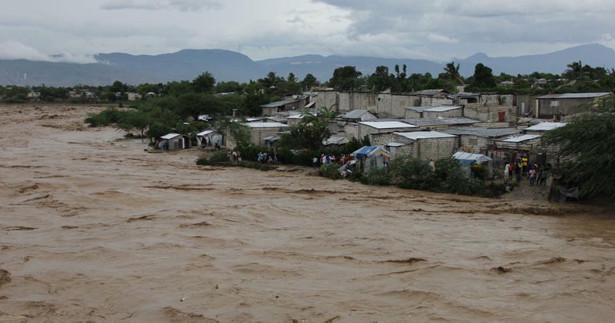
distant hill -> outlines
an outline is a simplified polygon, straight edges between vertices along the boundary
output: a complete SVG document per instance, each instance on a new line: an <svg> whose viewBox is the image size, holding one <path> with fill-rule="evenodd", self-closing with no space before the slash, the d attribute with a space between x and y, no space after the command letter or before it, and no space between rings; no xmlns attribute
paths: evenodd
<svg viewBox="0 0 615 323"><path fill-rule="evenodd" d="M397 63L401 71L403 65L406 64L407 68L407 74L428 72L435 76L443 71L443 64L425 60L380 58L374 57L348 56L333 56L306 55L294 57L278 58L257 61L257 63L267 70L276 72L278 76L286 77L291 72L301 79L310 72L321 82L329 80L332 76L334 70L339 67L348 66L355 66L358 71L365 75L369 75L373 73L377 66L389 66L390 73L394 73L394 67Z"/></svg>
<svg viewBox="0 0 615 323"><path fill-rule="evenodd" d="M460 64L460 73L465 76L473 76L475 64L482 63L491 68L496 76L503 72L511 75L524 74L529 74L533 72L547 72L556 74L560 74L566 70L566 65L579 60L584 64L588 64L593 67L615 68L615 50L604 46L600 44L590 44L573 47L551 53L536 55L530 55L514 57L490 57L482 53L479 53L461 60L457 60Z"/></svg>
<svg viewBox="0 0 615 323"><path fill-rule="evenodd" d="M135 71L127 70L120 66L115 66L104 64L85 64L67 63L21 60L0 60L0 85L18 85L22 86L31 85L66 86L72 86L81 84L86 85L107 85L112 84L116 79L131 84L139 84L150 79L150 78Z"/></svg>
<svg viewBox="0 0 615 323"><path fill-rule="evenodd" d="M374 72L376 67L381 65L388 66L393 74L396 63L401 68L406 63L408 74L430 72L434 77L443 71L444 63L412 59L398 59L354 56L333 56L307 55L254 61L245 55L234 51L210 49L199 50L187 49L174 53L155 55L134 55L121 53L95 54L98 63L84 64L18 60L0 60L0 85L32 85L69 86L81 84L88 85L108 85L117 80L130 84L167 82L177 80L192 80L207 70L214 75L217 81L232 81L245 82L265 77L268 72L273 71L279 76L284 77L293 72L299 80L310 72L321 82L329 80L335 68L348 65L355 66L364 76ZM460 65L460 73L465 76L473 75L475 64L482 63L491 68L496 75L502 72L509 74L528 74L536 71L560 74L566 69L566 65L579 60L594 67L599 66L610 68L615 67L615 50L598 44L588 44L546 54L511 57L492 57L479 53L464 59L455 59Z"/></svg>
<svg viewBox="0 0 615 323"><path fill-rule="evenodd" d="M98 61L127 69L150 76L153 82L167 82L175 80L192 80L202 73L208 71L213 74L217 81L236 81L245 82L250 80L264 77L268 71L262 70L260 66L247 56L237 52L225 50L200 50L186 49L175 53L156 55L133 55L121 53L99 54L95 56Z"/></svg>

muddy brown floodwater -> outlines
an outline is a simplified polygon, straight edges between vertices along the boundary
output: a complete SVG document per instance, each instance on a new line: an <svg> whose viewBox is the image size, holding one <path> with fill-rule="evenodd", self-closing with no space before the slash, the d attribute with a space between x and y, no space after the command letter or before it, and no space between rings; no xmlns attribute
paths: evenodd
<svg viewBox="0 0 615 323"><path fill-rule="evenodd" d="M227 169L195 166L198 149L173 153L147 153L141 140L120 140L122 132L109 128L93 129L83 126L83 117L102 108L59 106L0 106L0 321L219 321L308 322L501 321L608 322L615 316L615 216L586 207L457 196L364 185L309 176L302 172L264 172L247 169Z"/></svg>

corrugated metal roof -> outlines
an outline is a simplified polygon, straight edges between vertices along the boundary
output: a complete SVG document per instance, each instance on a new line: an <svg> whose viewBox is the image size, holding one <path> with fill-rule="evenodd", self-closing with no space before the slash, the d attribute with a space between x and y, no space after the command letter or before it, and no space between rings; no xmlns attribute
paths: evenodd
<svg viewBox="0 0 615 323"><path fill-rule="evenodd" d="M303 119L304 117L304 115L302 114L292 114L287 117L287 119Z"/></svg>
<svg viewBox="0 0 615 323"><path fill-rule="evenodd" d="M181 136L181 134L174 133L170 133L160 137L162 139L166 140L174 138L178 136Z"/></svg>
<svg viewBox="0 0 615 323"><path fill-rule="evenodd" d="M610 95L613 93L609 92L588 92L586 93L572 93L554 94L550 94L537 97L537 99L587 99L600 97Z"/></svg>
<svg viewBox="0 0 615 323"><path fill-rule="evenodd" d="M394 134L413 140L425 139L444 138L453 138L457 136L441 132L433 131L415 131L413 132L394 132Z"/></svg>
<svg viewBox="0 0 615 323"><path fill-rule="evenodd" d="M379 129L387 129L408 128L414 128L418 127L416 125L412 125L404 122L396 121L364 121L358 123L361 124L374 128Z"/></svg>
<svg viewBox="0 0 615 323"><path fill-rule="evenodd" d="M406 144L398 142L391 142L387 144L386 145L386 146L393 147L398 147L405 146Z"/></svg>
<svg viewBox="0 0 615 323"><path fill-rule="evenodd" d="M442 132L455 135L474 135L480 137L495 138L517 134L521 133L521 130L513 128L490 128L468 127L462 127L458 128L453 128L442 130Z"/></svg>
<svg viewBox="0 0 615 323"><path fill-rule="evenodd" d="M278 107L293 103L296 103L300 101L301 100L295 99L291 99L293 100L284 100L272 102L264 105L261 105L261 107L266 108Z"/></svg>
<svg viewBox="0 0 615 323"><path fill-rule="evenodd" d="M207 130L197 133L197 136L203 136L216 132L213 130Z"/></svg>
<svg viewBox="0 0 615 323"><path fill-rule="evenodd" d="M245 118L246 122L254 122L261 121L265 119L264 117L254 117L252 118Z"/></svg>
<svg viewBox="0 0 615 323"><path fill-rule="evenodd" d="M511 143L519 143L525 141L536 139L541 137L541 135L531 135L528 134L524 135L514 137L511 137L500 141Z"/></svg>
<svg viewBox="0 0 615 323"><path fill-rule="evenodd" d="M367 110L352 110L343 115L343 118L350 119L360 119L364 114L369 113Z"/></svg>
<svg viewBox="0 0 615 323"><path fill-rule="evenodd" d="M548 131L562 127L566 125L566 123L556 122L543 122L527 128L524 130L529 131Z"/></svg>
<svg viewBox="0 0 615 323"><path fill-rule="evenodd" d="M412 110L418 112L444 112L448 111L461 109L461 107L459 106L423 106L419 107L406 107L406 109Z"/></svg>
<svg viewBox="0 0 615 323"><path fill-rule="evenodd" d="M453 158L460 160L467 160L481 162L487 161L491 161L493 159L485 155L463 152L459 151L461 152L456 152L453 156Z"/></svg>
<svg viewBox="0 0 615 323"><path fill-rule="evenodd" d="M282 123L276 122L252 122L250 123L246 123L245 125L251 128L277 128L288 127L288 125Z"/></svg>
<svg viewBox="0 0 615 323"><path fill-rule="evenodd" d="M478 120L462 117L442 117L440 118L416 118L404 119L403 121L407 123L421 127L437 126L442 125L469 125L481 122Z"/></svg>
<svg viewBox="0 0 615 323"><path fill-rule="evenodd" d="M347 143L348 141L349 140L345 137L337 136L333 136L323 141L323 145L342 145Z"/></svg>

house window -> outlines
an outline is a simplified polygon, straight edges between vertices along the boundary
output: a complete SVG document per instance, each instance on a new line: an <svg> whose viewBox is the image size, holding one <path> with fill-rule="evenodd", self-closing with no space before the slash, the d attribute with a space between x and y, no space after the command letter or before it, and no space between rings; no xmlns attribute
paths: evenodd
<svg viewBox="0 0 615 323"><path fill-rule="evenodd" d="M551 101L550 102L550 106L553 107L559 107L559 101L557 100L553 100Z"/></svg>
<svg viewBox="0 0 615 323"><path fill-rule="evenodd" d="M477 145L478 143L478 139L469 139L469 145Z"/></svg>

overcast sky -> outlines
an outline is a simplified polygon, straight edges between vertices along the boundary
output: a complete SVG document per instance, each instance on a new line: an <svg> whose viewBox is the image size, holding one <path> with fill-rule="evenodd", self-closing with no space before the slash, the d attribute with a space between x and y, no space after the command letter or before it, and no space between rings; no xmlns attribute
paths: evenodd
<svg viewBox="0 0 615 323"><path fill-rule="evenodd" d="M199 49L226 49L240 52L255 60L309 54L364 55L397 58L421 58L443 61L456 57L463 58L481 51L491 56L514 56L549 52L580 44L600 43L615 49L615 0L506 0L260 0L256 1L236 0L6 0L0 11L0 58L9 59L18 58L49 60L51 54L63 54L68 61L88 62L95 53L123 52L133 54L162 54L188 48Z"/></svg>

